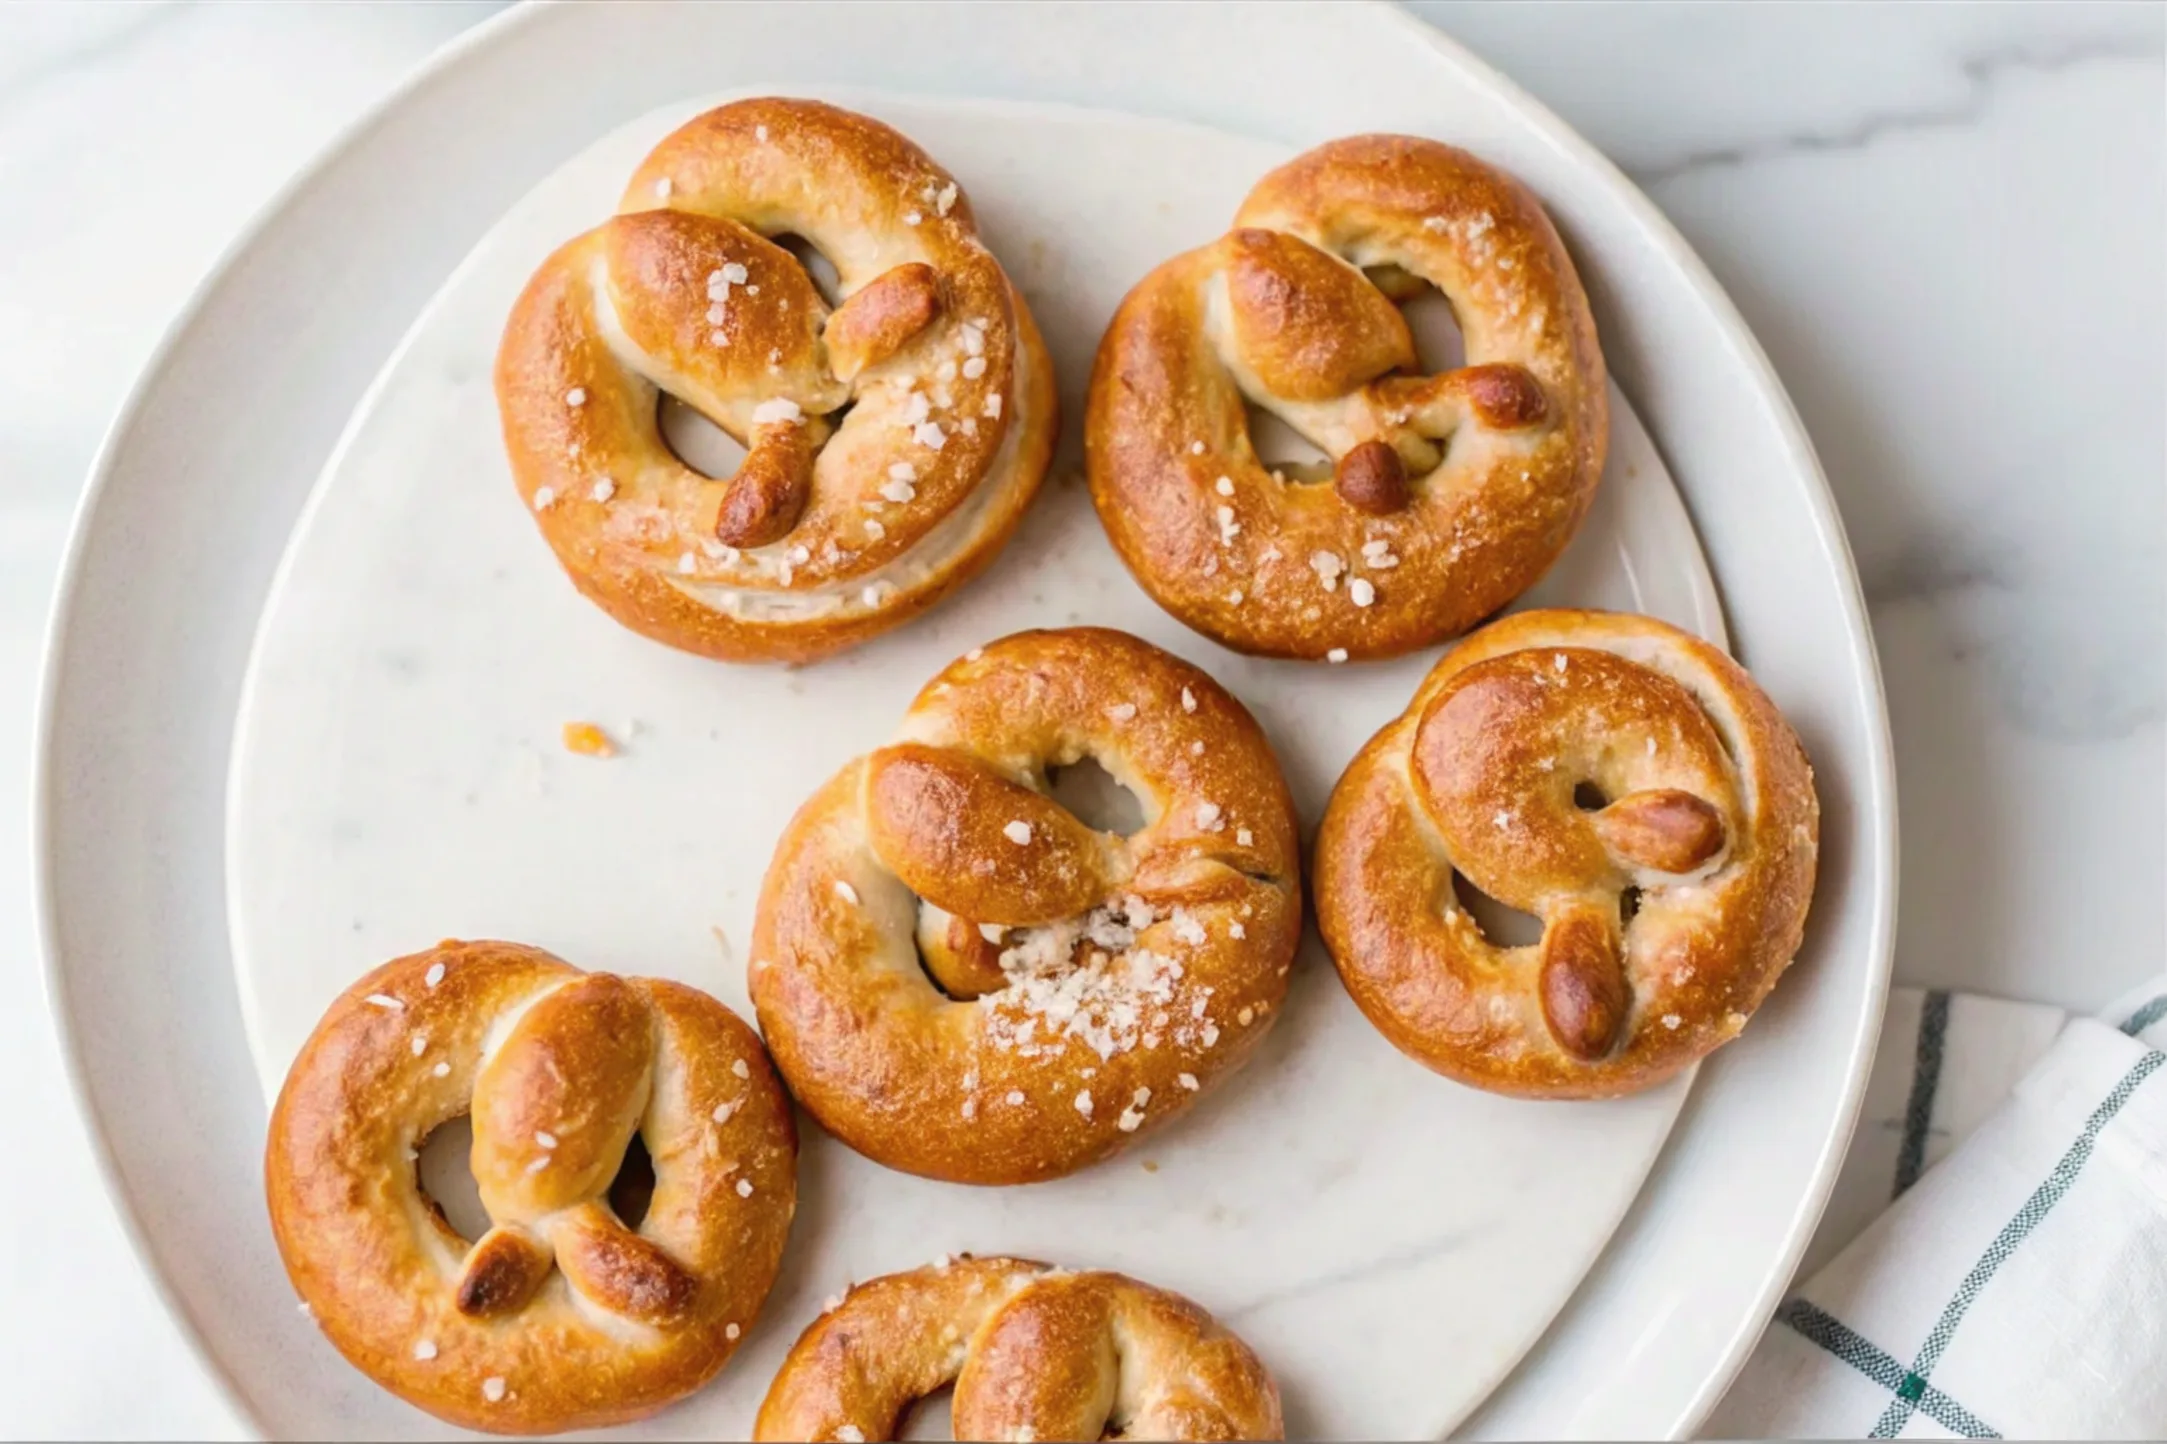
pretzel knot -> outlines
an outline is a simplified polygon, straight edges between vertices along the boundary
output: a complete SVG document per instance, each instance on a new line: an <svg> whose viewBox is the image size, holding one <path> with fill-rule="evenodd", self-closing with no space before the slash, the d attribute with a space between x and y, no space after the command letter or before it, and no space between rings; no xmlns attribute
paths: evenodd
<svg viewBox="0 0 2167 1444"><path fill-rule="evenodd" d="M1315 883L1320 928L1353 999L1398 1048L1437 1071L1479 1087L1530 1096L1609 1096L1646 1088L1673 1075L1738 1033L1797 951L1814 879L1819 811L1805 754L1788 723L1748 674L1714 647L1649 617L1561 610L1518 613L1467 637L1432 669L1407 710L1365 746L1337 785L1318 834ZM1497 947L1455 898L1455 871L1492 898L1541 919L1539 944Z"/></svg>
<svg viewBox="0 0 2167 1444"><path fill-rule="evenodd" d="M771 1288L794 1208L795 1135L787 1103L751 1030L719 1002L677 983L582 972L535 948L496 942L450 943L379 967L333 1004L293 1065L273 1114L265 1165L274 1232L291 1278L324 1333L354 1365L411 1403L461 1425L507 1433L585 1428L636 1418L699 1387L728 1359ZM471 1113L473 1173L493 1226L469 1246L417 1183L416 1153L432 1130ZM651 1156L655 1185L644 1216L632 1227L613 1210L609 1192L636 1135Z"/></svg>
<svg viewBox="0 0 2167 1444"><path fill-rule="evenodd" d="M1007 1184L1061 1175L1103 1157L1175 1116L1251 1053L1283 1000L1300 924L1295 827L1290 801L1268 744L1248 711L1195 667L1118 631L1078 629L1019 633L956 661L915 699L898 741L848 765L804 805L780 841L759 901L750 986L762 1027L793 1093L831 1132L888 1167L952 1181ZM1138 797L1145 822L1131 837L1093 830L1048 795L1050 771L1091 757Z"/></svg>
<svg viewBox="0 0 2167 1444"><path fill-rule="evenodd" d="M755 1421L755 1440L879 1440L895 1438L910 1404L953 1383L953 1437L980 1440L1275 1440L1284 1437L1278 1389L1255 1353L1189 1300L1111 1272L1074 1273L1015 1258L964 1258L858 1284L806 1329L784 1362Z"/></svg>
<svg viewBox="0 0 2167 1444"><path fill-rule="evenodd" d="M1126 297L1101 343L1089 393L1085 448L1094 501L1112 542L1146 591L1186 624L1240 651L1304 658L1386 656L1429 645L1473 625L1530 587L1565 548L1592 500L1607 448L1607 382L1588 305L1572 263L1536 199L1513 179L1452 147L1406 136L1369 135L1327 143L1267 175L1247 197L1226 237L1162 264ZM1438 375L1420 375L1412 335L1396 304L1428 284L1448 298L1462 329L1468 364ZM1248 430L1245 402L1275 415L1330 457L1330 466L1272 469L1259 459Z"/></svg>
<svg viewBox="0 0 2167 1444"><path fill-rule="evenodd" d="M1027 307L978 236L970 205L952 178L906 138L878 122L814 102L762 99L729 104L694 119L660 143L635 173L615 217L557 250L535 274L512 312L497 359L497 391L514 475L546 538L578 587L628 627L683 649L730 659L809 659L861 641L924 609L990 561L1034 494L1049 459L1056 417L1050 364ZM662 394L681 399L748 448L735 476L713 481L680 463L658 429ZM833 309L783 240L799 236L833 264L841 300Z"/></svg>

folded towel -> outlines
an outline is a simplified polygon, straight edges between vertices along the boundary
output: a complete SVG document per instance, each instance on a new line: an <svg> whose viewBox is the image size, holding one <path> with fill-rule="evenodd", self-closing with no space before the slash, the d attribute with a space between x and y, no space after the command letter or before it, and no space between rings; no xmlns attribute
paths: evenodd
<svg viewBox="0 0 2167 1444"><path fill-rule="evenodd" d="M1705 1431L1716 1437L2167 1437L2167 1076L2167 979L2097 1018L2066 1018L2056 1009L1901 989L1894 996L1857 1136L1802 1277Z"/></svg>

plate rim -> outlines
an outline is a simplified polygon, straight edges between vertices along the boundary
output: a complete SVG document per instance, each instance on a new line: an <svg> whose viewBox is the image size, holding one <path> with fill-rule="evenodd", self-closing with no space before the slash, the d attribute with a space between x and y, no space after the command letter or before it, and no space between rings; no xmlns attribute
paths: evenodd
<svg viewBox="0 0 2167 1444"><path fill-rule="evenodd" d="M1845 603L1842 630L1866 727L1855 824L1866 882L1864 996L1849 1046L1837 1125L1824 1136L1807 1187L1793 1208L1784 1246L1767 1265L1765 1281L1701 1384L1675 1415L1673 1438L1696 1430L1734 1379L1787 1287L1827 1201L1859 1116L1891 980L1898 891L1898 821L1892 737L1885 690L1862 583L1823 467L1787 390L1731 298L1676 227L1620 168L1537 99L1447 33L1387 0L1361 0L1361 5L1498 99L1551 149L1608 182L1609 194L1680 273L1769 414L1768 421L1793 457L1815 544ZM523 0L444 43L353 118L246 218L171 316L101 437L74 510L44 634L36 709L31 797L33 910L43 995L76 1116L103 1190L136 1263L196 1364L237 1425L255 1432L259 1421L239 1382L213 1352L193 1308L160 1266L93 1096L89 1065L70 1019L76 999L64 962L55 852L61 801L55 754L72 619L76 619L93 527L125 441L164 380L175 353L233 274L284 212L420 91L473 56L561 8L551 0ZM1679 1139L1705 1095L1705 1083L1694 1090L1641 1189L1642 1202L1672 1162ZM1576 1309L1578 1290L1490 1398L1504 1391ZM1604 1251L1608 1257L1641 1210L1638 1201Z"/></svg>

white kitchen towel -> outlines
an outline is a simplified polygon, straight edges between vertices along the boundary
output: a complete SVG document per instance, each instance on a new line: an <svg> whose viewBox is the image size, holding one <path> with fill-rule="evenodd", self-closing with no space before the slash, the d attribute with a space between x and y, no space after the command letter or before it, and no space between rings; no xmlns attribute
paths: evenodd
<svg viewBox="0 0 2167 1444"><path fill-rule="evenodd" d="M1716 1437L1914 1437L2167 1438L2167 1075L2167 979L2098 1018L2061 1019L2053 1010L1936 994L1900 993L1893 999L1865 1115L1816 1255L1830 1260L1787 1300L1705 1432ZM1885 1210L1851 1237L1877 1192Z"/></svg>

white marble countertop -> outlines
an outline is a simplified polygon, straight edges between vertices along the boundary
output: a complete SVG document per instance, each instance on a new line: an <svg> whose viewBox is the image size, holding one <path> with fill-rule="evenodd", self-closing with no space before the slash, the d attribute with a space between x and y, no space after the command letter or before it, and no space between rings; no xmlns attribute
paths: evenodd
<svg viewBox="0 0 2167 1444"><path fill-rule="evenodd" d="M2025 5L1417 5L1547 102L1634 175L1709 261L1769 350L1821 451L1865 579L1893 713L1903 821L1898 980L2091 1008L2159 968L2166 957L2167 738L2167 485L2161 445L2167 325L2167 62L2159 7L2062 3ZM437 45L492 6L24 5L0 7L0 655L0 811L26 816L37 655L68 520L102 429L177 307L250 215L348 120ZM18 1168L0 1206L0 1431L15 1436L224 1436L238 1430L138 1272L95 1177L42 1003L30 912L26 826L0 828L0 1093L16 1099L0 1141Z"/></svg>

